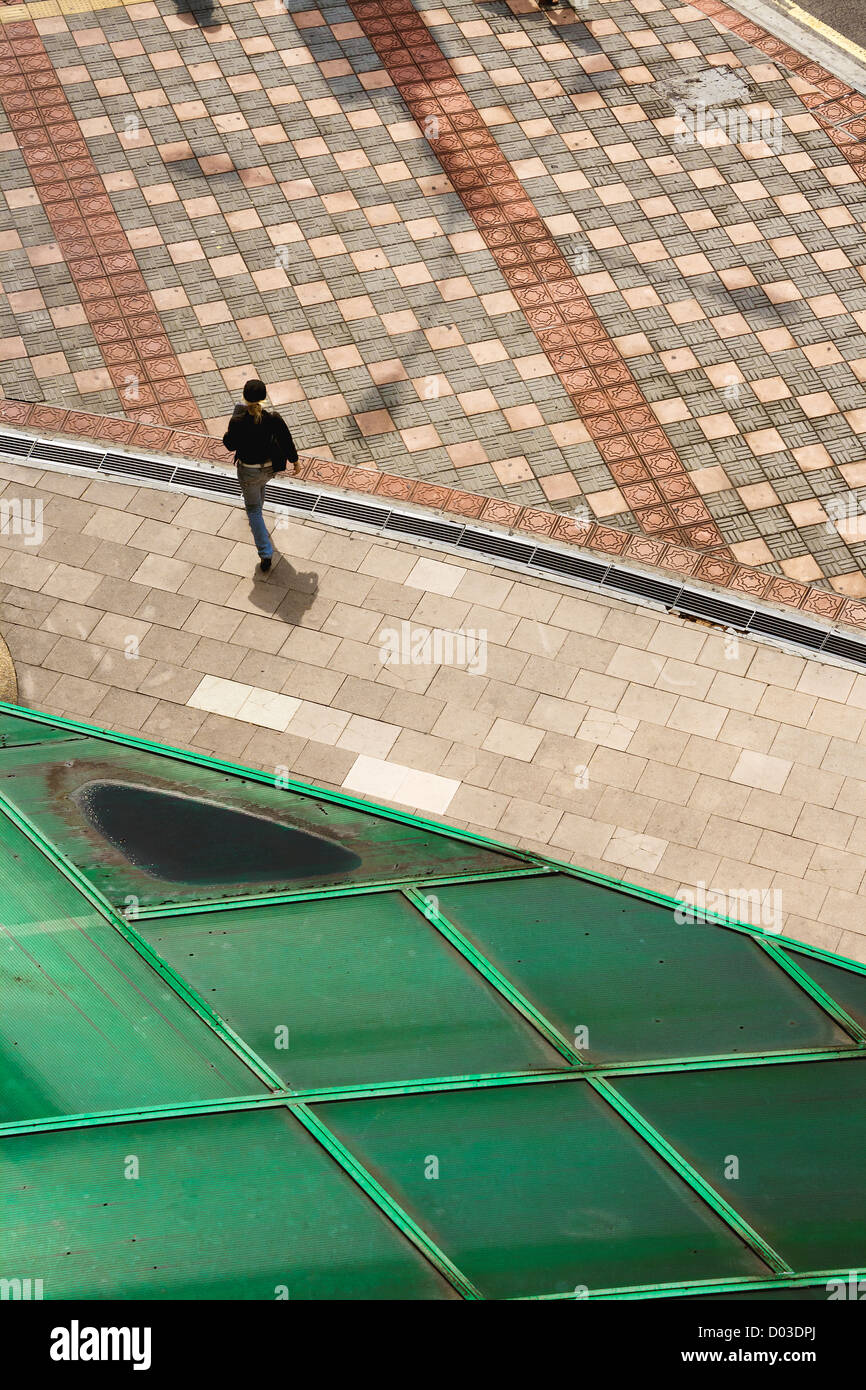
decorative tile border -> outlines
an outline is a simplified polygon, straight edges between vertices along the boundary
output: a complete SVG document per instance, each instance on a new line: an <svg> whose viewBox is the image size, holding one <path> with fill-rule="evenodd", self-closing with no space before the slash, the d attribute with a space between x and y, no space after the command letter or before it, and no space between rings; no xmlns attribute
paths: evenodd
<svg viewBox="0 0 866 1390"><path fill-rule="evenodd" d="M35 24L26 19L8 23L0 34L0 101L64 257L115 389L121 394L134 380L137 392L127 411L131 421L195 426L202 418L167 336L128 239L119 220Z"/></svg>
<svg viewBox="0 0 866 1390"><path fill-rule="evenodd" d="M837 146L861 178L866 177L866 121L856 119L866 114L866 98L820 65L765 30L722 0L691 0L693 6L722 27L734 33L817 89L814 93L805 92L801 99L825 132Z"/></svg>
<svg viewBox="0 0 866 1390"><path fill-rule="evenodd" d="M694 578L738 596L764 601L832 623L866 631L866 603L743 565L725 557L691 549L662 537L652 538L530 507L522 507L501 501L310 456L302 456L299 476L306 482L429 508L441 514L507 528L509 532L544 538L610 557L622 557L661 571L675 579ZM140 424L118 419L6 399L0 401L0 422L36 432L50 433L226 465L229 455L220 440L188 431Z"/></svg>
<svg viewBox="0 0 866 1390"><path fill-rule="evenodd" d="M423 19L409 0L354 0L350 7L480 233L575 408L578 417L611 474L643 532L698 549L728 554L721 534L679 456L543 220Z"/></svg>

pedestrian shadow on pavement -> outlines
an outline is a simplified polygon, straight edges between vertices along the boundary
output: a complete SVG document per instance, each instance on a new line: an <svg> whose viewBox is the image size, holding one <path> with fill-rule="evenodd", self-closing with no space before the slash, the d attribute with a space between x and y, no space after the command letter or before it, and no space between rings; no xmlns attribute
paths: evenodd
<svg viewBox="0 0 866 1390"><path fill-rule="evenodd" d="M290 561L281 555L275 545L273 568L265 575L256 570L248 597L251 604L269 617L282 621L291 626L298 626L318 596L319 575L313 571L305 572L297 570Z"/></svg>
<svg viewBox="0 0 866 1390"><path fill-rule="evenodd" d="M215 5L214 0L174 0L180 21L187 21L190 25L194 24L201 28L212 27L223 20L221 11L219 18L215 17Z"/></svg>

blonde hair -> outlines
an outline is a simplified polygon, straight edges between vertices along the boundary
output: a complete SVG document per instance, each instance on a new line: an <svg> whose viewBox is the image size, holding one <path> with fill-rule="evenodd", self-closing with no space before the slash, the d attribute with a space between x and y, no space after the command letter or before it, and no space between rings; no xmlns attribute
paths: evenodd
<svg viewBox="0 0 866 1390"><path fill-rule="evenodd" d="M256 423L260 423L262 416L262 402L245 402L247 411Z"/></svg>

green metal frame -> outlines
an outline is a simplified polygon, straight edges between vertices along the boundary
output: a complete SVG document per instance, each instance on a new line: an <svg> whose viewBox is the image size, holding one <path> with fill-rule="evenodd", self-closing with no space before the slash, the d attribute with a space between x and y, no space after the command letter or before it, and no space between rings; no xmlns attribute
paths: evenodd
<svg viewBox="0 0 866 1390"><path fill-rule="evenodd" d="M0 792L0 815L16 827L268 1089L262 1093L223 1099L0 1123L0 1141L36 1133L274 1107L285 1107L463 1299L478 1300L484 1295L325 1124L315 1107L327 1103L444 1091L541 1084L586 1084L767 1267L768 1276L649 1286L625 1286L588 1292L588 1299L682 1297L813 1286L849 1275L850 1271L797 1272L615 1087L615 1077L652 1073L866 1059L866 1030L785 951L785 947L866 976L866 966L803 943L702 910L694 912L694 919L745 934L852 1039L848 1046L673 1058L641 1062L594 1064L588 1060L430 900L429 891L440 885L565 874L674 910L683 904L664 894L524 851L483 836L292 780L283 788L510 855L515 865L510 869L385 882L169 905L140 911L141 919L158 920L211 912L397 891L562 1058L562 1069L409 1079L403 1082L293 1090L159 954L71 860L39 832L39 828ZM273 779L253 769L0 702L0 712L70 732L70 738L96 738L275 786ZM528 1297L545 1300L574 1299L574 1294L537 1294Z"/></svg>

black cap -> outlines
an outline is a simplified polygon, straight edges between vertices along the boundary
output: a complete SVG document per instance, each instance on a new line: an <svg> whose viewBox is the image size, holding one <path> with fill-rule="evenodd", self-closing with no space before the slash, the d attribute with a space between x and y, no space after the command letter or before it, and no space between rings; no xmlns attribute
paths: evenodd
<svg viewBox="0 0 866 1390"><path fill-rule="evenodd" d="M267 389L265 383L259 379L250 379L245 384L243 390L243 398L248 402L254 403L264 400L267 395Z"/></svg>

